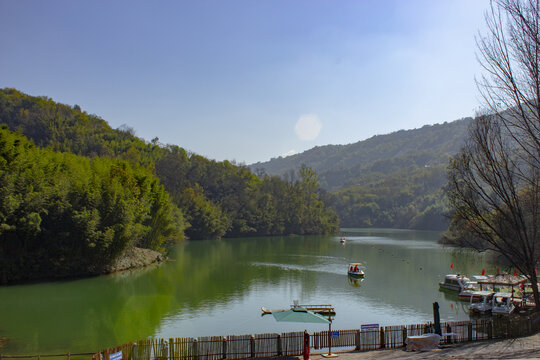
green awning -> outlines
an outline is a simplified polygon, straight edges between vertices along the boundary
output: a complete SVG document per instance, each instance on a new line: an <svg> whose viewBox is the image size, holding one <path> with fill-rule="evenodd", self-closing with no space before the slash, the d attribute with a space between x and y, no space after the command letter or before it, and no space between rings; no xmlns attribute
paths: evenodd
<svg viewBox="0 0 540 360"><path fill-rule="evenodd" d="M278 312L273 312L272 314L277 321L290 322L316 323L324 323L329 325L330 321L320 315L307 310L301 307L296 307L290 310Z"/></svg>

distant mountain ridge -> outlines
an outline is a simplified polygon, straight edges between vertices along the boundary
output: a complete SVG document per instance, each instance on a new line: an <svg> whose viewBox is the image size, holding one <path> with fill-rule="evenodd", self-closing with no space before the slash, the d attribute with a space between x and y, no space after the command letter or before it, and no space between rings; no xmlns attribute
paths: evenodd
<svg viewBox="0 0 540 360"><path fill-rule="evenodd" d="M463 144L471 118L464 118L451 122L446 122L442 124L426 125L419 129L407 130L401 130L385 135L377 135L365 140L345 145L334 145L318 146L299 154L283 157L274 158L266 162L259 162L248 166L253 170L262 169L267 173L273 175L283 175L293 169L298 169L303 163L318 173L322 187L331 191L335 191L356 184L368 174L379 173L388 174L405 167L413 165L420 167L426 166L447 165L449 156L456 154Z"/></svg>
<svg viewBox="0 0 540 360"><path fill-rule="evenodd" d="M267 174L289 177L289 173L304 164L318 173L320 183L322 188L331 193L327 194L330 203L339 216L342 227L378 227L435 230L445 230L448 225L448 211L444 189L447 182L446 171L450 157L458 153L466 138L472 118L465 118L456 121L433 125L427 125L418 129L397 131L386 135L377 135L366 140L346 145L329 145L316 147L299 154L250 165L251 169L260 174L264 170Z"/></svg>

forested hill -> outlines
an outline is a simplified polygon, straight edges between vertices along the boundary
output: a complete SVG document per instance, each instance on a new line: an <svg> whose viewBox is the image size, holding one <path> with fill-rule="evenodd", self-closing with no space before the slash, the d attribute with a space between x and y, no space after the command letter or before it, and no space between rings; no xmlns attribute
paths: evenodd
<svg viewBox="0 0 540 360"><path fill-rule="evenodd" d="M276 158L264 163L251 164L250 169L275 175L283 175L304 164L318 172L321 186L332 192L331 202L339 217L343 227L383 227L443 230L448 226L443 188L446 183L446 167L451 156L457 153L463 144L471 118L466 118L452 122L434 125L427 125L419 129L398 131L387 135L379 135L350 145L331 145L314 148L299 154L283 158Z"/></svg>
<svg viewBox="0 0 540 360"><path fill-rule="evenodd" d="M274 158L266 162L259 162L248 166L253 170L264 169L266 173L273 175L285 175L288 171L297 169L303 164L310 167L319 174L321 186L330 191L335 191L351 185L361 184L360 179L373 174L388 174L412 166L424 167L448 164L448 156L458 152L463 143L471 118L466 118L448 123L424 126L418 129L410 130L402 130L385 135L376 135L366 140L346 145L329 145L315 147L302 153L290 156Z"/></svg>
<svg viewBox="0 0 540 360"><path fill-rule="evenodd" d="M179 146L160 144L157 138L147 142L135 136L130 128L112 129L105 120L81 110L77 105L71 106L58 103L49 98L30 96L14 89L0 89L0 236L0 283L45 277L49 278L99 273L133 246L160 250L164 243L184 239L218 239L225 236L312 234L332 233L338 230L339 223L335 212L328 205L326 196L320 190L316 174L307 167L300 168L293 181L285 181L276 176L255 176L246 166L238 166L227 161L219 162L188 152Z"/></svg>

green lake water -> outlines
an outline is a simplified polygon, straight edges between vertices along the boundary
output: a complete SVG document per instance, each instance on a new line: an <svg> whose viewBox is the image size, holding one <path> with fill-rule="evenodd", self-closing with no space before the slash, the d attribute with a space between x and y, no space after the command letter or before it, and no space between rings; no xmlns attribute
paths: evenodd
<svg viewBox="0 0 540 360"><path fill-rule="evenodd" d="M288 308L296 299L302 304L332 304L337 312L332 329L357 329L363 324L397 325L422 323L432 320L432 302L439 302L442 321L468 319L466 305L450 294L439 292L438 283L447 273L456 271L467 274L479 274L483 268L492 273L494 268L484 256L470 252L447 249L435 243L441 233L398 230L344 229L347 240L345 245L339 243L340 236L303 236L246 238L188 242L171 249L171 261L143 269L86 279L0 287L0 338L8 338L0 354L44 354L62 352L91 352L123 343L149 337L173 337L231 335L307 330L311 331L326 330L325 325L294 323L277 323L272 316L261 316L260 308ZM363 282L355 282L346 275L348 262L363 262L366 276Z"/></svg>

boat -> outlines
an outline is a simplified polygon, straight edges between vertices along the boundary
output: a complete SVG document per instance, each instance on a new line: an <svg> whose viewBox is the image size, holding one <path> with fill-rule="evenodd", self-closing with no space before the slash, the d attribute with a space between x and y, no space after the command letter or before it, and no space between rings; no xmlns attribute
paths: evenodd
<svg viewBox="0 0 540 360"><path fill-rule="evenodd" d="M456 274L446 274L443 282L439 282L439 286L441 290L442 289L457 291L459 292L466 288L466 285L472 281L464 275Z"/></svg>
<svg viewBox="0 0 540 360"><path fill-rule="evenodd" d="M473 302L478 302L482 300L483 299L481 295L479 294L480 290L477 288L466 286L464 289L459 292L458 296L458 300L462 301Z"/></svg>
<svg viewBox="0 0 540 360"><path fill-rule="evenodd" d="M262 310L263 315L266 314L270 314L278 312L286 311L289 309L270 309L263 307L261 307L261 312Z"/></svg>
<svg viewBox="0 0 540 360"><path fill-rule="evenodd" d="M493 295L492 302L492 314L496 314L509 315L515 310L515 306L512 300L512 294L507 292L498 292Z"/></svg>
<svg viewBox="0 0 540 360"><path fill-rule="evenodd" d="M471 295L473 302L483 301L483 296L478 291L484 290L488 290L487 288L483 288L480 284L481 281L485 281L487 278L487 276L481 275L471 275L472 280L466 282L464 287L461 290L458 295L459 300L469 302L471 299Z"/></svg>
<svg viewBox="0 0 540 360"><path fill-rule="evenodd" d="M343 244L346 242L346 238L345 237L341 237L340 239L340 243Z"/></svg>
<svg viewBox="0 0 540 360"><path fill-rule="evenodd" d="M481 315L490 313L492 309L492 301L494 292L490 291L484 291L476 291L471 294L470 301L469 310L471 314L476 315ZM475 301L476 298L482 299L479 301Z"/></svg>
<svg viewBox="0 0 540 360"><path fill-rule="evenodd" d="M364 271L360 268L364 266L360 263L350 263L348 267L348 275L354 277L364 277L365 275Z"/></svg>
<svg viewBox="0 0 540 360"><path fill-rule="evenodd" d="M458 299L462 301L466 301L468 302L472 300L473 302L477 302L482 300L483 298L480 292L478 292L482 290L480 287L477 282L471 281L466 283L465 284L465 285L461 290L458 295Z"/></svg>

